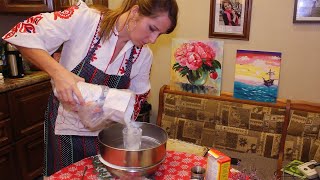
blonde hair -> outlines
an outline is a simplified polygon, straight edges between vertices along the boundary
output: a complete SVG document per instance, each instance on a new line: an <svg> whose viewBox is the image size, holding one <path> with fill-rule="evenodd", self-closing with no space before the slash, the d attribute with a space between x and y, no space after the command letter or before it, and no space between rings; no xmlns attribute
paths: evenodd
<svg viewBox="0 0 320 180"><path fill-rule="evenodd" d="M171 22L171 26L166 33L170 33L175 29L177 22L178 7L176 1L177 0L123 0L122 5L118 8L114 10L112 10L104 6L98 5L96 5L90 6L102 12L103 17L101 21L100 30L99 34L102 39L103 40L107 40L109 39L119 17L124 13L130 10L134 5L138 5L139 7L139 13L144 16L151 17L157 17L160 13L164 12L168 12L168 16Z"/></svg>

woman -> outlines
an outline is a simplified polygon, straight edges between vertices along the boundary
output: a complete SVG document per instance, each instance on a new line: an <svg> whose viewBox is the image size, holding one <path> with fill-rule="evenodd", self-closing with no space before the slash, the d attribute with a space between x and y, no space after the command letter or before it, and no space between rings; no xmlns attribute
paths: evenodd
<svg viewBox="0 0 320 180"><path fill-rule="evenodd" d="M239 26L239 14L237 14L235 10L234 10L232 5L230 1L224 1L222 4L222 8L223 12L222 14L223 20L225 25L230 26Z"/></svg>
<svg viewBox="0 0 320 180"><path fill-rule="evenodd" d="M4 40L15 45L25 58L49 74L53 82L56 92L56 96L50 96L45 118L45 147L44 176L49 176L64 167L89 156L97 154L98 150L97 136L65 135L58 135L54 133L56 121L67 117L58 113L60 103L69 103L70 105L83 104L84 100L77 86L77 82L82 81L95 84L105 85L111 88L128 89L136 93L136 103L134 107L134 117L138 115L141 103L146 99L150 89L149 75L152 61L152 53L146 44L155 42L160 35L171 33L175 28L177 21L178 6L175 0L124 0L120 8L113 10L101 7L89 7L81 1L76 5L64 11L36 15L17 25L3 37ZM60 62L55 61L50 55L63 44Z"/></svg>

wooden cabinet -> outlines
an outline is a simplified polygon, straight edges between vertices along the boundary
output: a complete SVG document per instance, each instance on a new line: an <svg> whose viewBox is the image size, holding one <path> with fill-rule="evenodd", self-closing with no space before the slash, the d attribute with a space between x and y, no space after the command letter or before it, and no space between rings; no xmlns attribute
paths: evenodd
<svg viewBox="0 0 320 180"><path fill-rule="evenodd" d="M65 0L54 0L55 10L62 10L67 8L71 6L70 2L71 2L73 1ZM108 0L91 0L89 1L93 3L91 4L96 4L108 6ZM89 0L84 0L82 1L86 2Z"/></svg>
<svg viewBox="0 0 320 180"><path fill-rule="evenodd" d="M15 162L17 162L14 155L14 149L13 145L9 145L2 148L0 148L0 175L1 179L6 179L15 180L18 178L16 177L22 176L16 170Z"/></svg>
<svg viewBox="0 0 320 180"><path fill-rule="evenodd" d="M0 94L0 120L9 117L9 109L7 103L8 105L7 96L6 94L5 94Z"/></svg>
<svg viewBox="0 0 320 180"><path fill-rule="evenodd" d="M14 150L15 150L13 145L12 132L11 122L9 118L9 110L8 105L7 94L6 93L2 93L1 95L0 93L0 177L4 179L13 179L13 180L17 179L17 174L15 173L14 164L16 160L14 158Z"/></svg>
<svg viewBox="0 0 320 180"><path fill-rule="evenodd" d="M8 13L27 14L25 13L32 14L37 14L43 12L50 12L54 11L63 10L69 7L70 7L72 2L77 2L74 0L0 0L0 13ZM97 4L108 6L108 0L90 0L90 2L87 0L83 0L84 2L88 1L88 3Z"/></svg>
<svg viewBox="0 0 320 180"><path fill-rule="evenodd" d="M1 147L8 144L12 141L11 125L11 121L7 118L9 118L9 109L8 105L7 94L3 93L5 94L0 94L0 147Z"/></svg>
<svg viewBox="0 0 320 180"><path fill-rule="evenodd" d="M50 86L50 82L46 81L38 84L19 89L9 92L8 95L10 107L10 113L11 113L10 117L12 121L14 129L13 129L15 140L19 140L23 137L30 135L38 131L43 130L44 116L45 109L48 101L48 97L51 91Z"/></svg>
<svg viewBox="0 0 320 180"><path fill-rule="evenodd" d="M32 13L49 12L54 10L53 1L54 0L0 0L0 12L14 13L18 12L19 13Z"/></svg>
<svg viewBox="0 0 320 180"><path fill-rule="evenodd" d="M49 95L51 92L51 85L49 81L42 82L5 92L0 94L0 179L18 179L31 180L42 175L44 151L44 134L43 129L44 119L44 115L48 100Z"/></svg>
<svg viewBox="0 0 320 180"><path fill-rule="evenodd" d="M44 143L43 130L26 137L22 139L16 143L16 153L17 159L19 163L19 168L21 176L23 179L28 180L32 180L36 177L38 177L42 174L43 170L44 148Z"/></svg>

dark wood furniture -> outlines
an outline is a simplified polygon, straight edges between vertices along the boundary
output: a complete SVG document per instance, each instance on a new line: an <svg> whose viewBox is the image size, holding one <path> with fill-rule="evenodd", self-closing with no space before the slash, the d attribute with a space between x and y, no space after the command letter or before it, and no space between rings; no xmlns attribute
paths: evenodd
<svg viewBox="0 0 320 180"><path fill-rule="evenodd" d="M65 9L71 6L70 1L68 0L0 0L0 13L4 13L23 14L37 14L43 12L49 12L61 10ZM93 4L96 4L108 6L108 0L92 0Z"/></svg>
<svg viewBox="0 0 320 180"><path fill-rule="evenodd" d="M54 0L55 11L56 10L62 10L67 8L70 7L69 1L65 0ZM93 4L104 5L104 6L108 6L108 0L92 0ZM82 0L85 2L86 2L86 0Z"/></svg>
<svg viewBox="0 0 320 180"><path fill-rule="evenodd" d="M53 0L0 0L0 12L15 13L32 13L49 12L54 10Z"/></svg>
<svg viewBox="0 0 320 180"><path fill-rule="evenodd" d="M14 156L14 148L12 139L11 126L11 122L9 118L9 112L7 94L0 94L0 173L1 177L10 177L11 179L15 179L17 178L15 173L14 164L15 163Z"/></svg>
<svg viewBox="0 0 320 180"><path fill-rule="evenodd" d="M12 90L0 93L0 175L1 179L9 179L13 180L18 179L32 180L37 177L42 175L44 146L43 142L44 138L43 139L44 131L43 133L44 114L49 95L51 91L51 86L49 81L44 81L38 83L22 87Z"/></svg>

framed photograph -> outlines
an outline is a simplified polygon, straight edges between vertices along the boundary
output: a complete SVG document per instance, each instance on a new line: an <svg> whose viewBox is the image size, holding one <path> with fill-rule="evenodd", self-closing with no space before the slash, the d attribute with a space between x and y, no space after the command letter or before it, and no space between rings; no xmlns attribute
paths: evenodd
<svg viewBox="0 0 320 180"><path fill-rule="evenodd" d="M293 21L295 23L319 23L320 21L320 0L295 0L294 10Z"/></svg>
<svg viewBox="0 0 320 180"><path fill-rule="evenodd" d="M210 38L236 39L239 40L249 40L250 27L251 15L252 0L211 0L210 9L209 35Z"/></svg>

